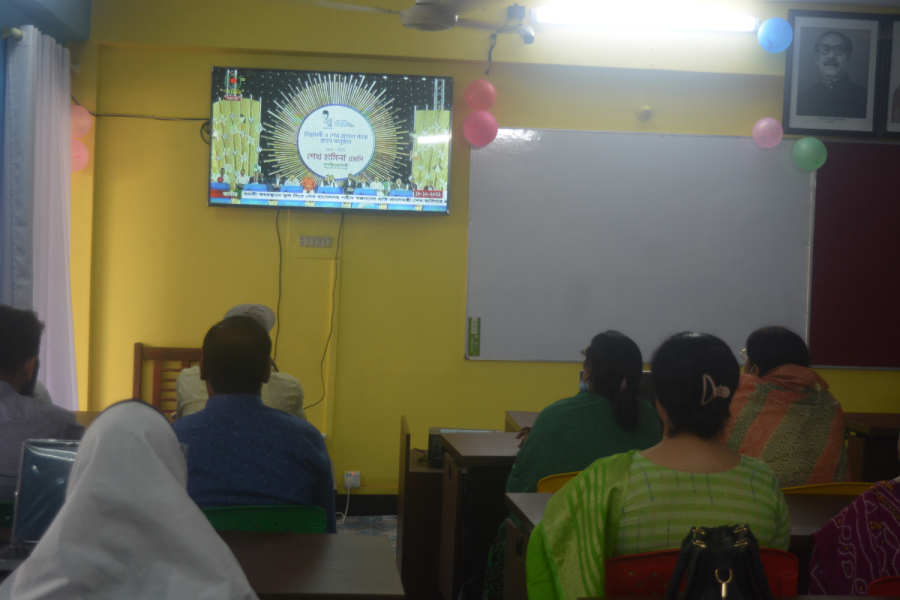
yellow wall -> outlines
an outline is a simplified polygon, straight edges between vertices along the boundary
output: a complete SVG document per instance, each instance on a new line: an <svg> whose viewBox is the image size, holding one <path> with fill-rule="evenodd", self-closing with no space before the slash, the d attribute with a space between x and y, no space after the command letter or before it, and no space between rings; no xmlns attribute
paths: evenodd
<svg viewBox="0 0 900 600"><path fill-rule="evenodd" d="M536 410L575 391L576 364L489 362L470 362L463 359L469 153L460 131L466 111L461 94L467 83L483 76L484 63L402 58L333 57L289 52L214 49L208 32L198 30L196 47L162 45L188 38L181 20L168 13L175 32L164 31L156 6L184 6L189 3L135 1L132 13L121 7L133 4L95 0L94 17L100 50L97 60L97 110L168 116L203 116L209 113L210 67L221 66L353 71L452 76L455 82L450 217L347 214L344 224L334 335L325 363L326 401L309 410L309 419L326 433L336 472L361 470L364 493L394 493L397 479L398 416L408 415L415 446L424 447L428 426L502 428L505 409ZM206 207L208 146L200 139L198 123L103 118L97 123L90 264L73 264L73 280L90 281L90 354L89 381L90 409L100 409L131 394L132 344L199 346L206 330L232 305L244 302L276 303L278 256L274 210ZM493 111L502 126L745 135L760 117L781 115L783 79L779 74L723 74L554 65L499 63L490 74L500 96ZM328 335L334 260L289 257L285 251L279 367L302 380L309 403L323 396L319 368ZM847 411L897 411L900 372L822 371ZM296 212L280 216L283 240L324 227L334 231L338 217ZM634 109L646 96L656 114L645 124L634 118ZM247 43L263 47L275 43L250 27ZM73 221L84 222L84 207L73 206ZM79 353L80 382L85 382L84 360ZM415 54L416 44L403 42L404 52ZM360 26L340 31L348 39ZM278 27L274 37L288 43Z"/></svg>

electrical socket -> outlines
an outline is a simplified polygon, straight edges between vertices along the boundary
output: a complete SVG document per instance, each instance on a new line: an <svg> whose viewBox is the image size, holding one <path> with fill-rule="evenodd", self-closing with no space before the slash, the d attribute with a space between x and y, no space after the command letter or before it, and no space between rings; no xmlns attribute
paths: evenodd
<svg viewBox="0 0 900 600"><path fill-rule="evenodd" d="M344 480L344 486L346 489L359 488L360 486L360 472L356 471L345 471L343 476Z"/></svg>

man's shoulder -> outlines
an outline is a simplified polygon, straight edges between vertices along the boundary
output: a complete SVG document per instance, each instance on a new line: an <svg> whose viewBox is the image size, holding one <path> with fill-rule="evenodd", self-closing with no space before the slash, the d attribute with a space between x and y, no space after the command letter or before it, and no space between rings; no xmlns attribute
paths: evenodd
<svg viewBox="0 0 900 600"><path fill-rule="evenodd" d="M69 425L77 423L74 413L51 403L43 402L17 393L4 395L0 400L4 407L5 416L11 419L39 421L62 425Z"/></svg>

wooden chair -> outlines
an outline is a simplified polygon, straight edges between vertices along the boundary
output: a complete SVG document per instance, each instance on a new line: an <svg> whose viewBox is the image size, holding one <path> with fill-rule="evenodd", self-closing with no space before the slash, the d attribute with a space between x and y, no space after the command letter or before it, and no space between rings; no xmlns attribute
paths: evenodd
<svg viewBox="0 0 900 600"><path fill-rule="evenodd" d="M828 495L840 495L857 496L869 490L874 484L870 483L856 482L837 482L833 483L817 484L782 488L783 494L805 494Z"/></svg>
<svg viewBox="0 0 900 600"><path fill-rule="evenodd" d="M553 475L542 478L537 484L537 493L554 493L576 476L580 474L580 472L573 472L569 473Z"/></svg>
<svg viewBox="0 0 900 600"><path fill-rule="evenodd" d="M677 562L679 549L666 550L616 557L605 562L606 596L664 596ZM798 560L796 556L786 551L768 548L760 548L760 556L773 596L796 596L798 588Z"/></svg>
<svg viewBox="0 0 900 600"><path fill-rule="evenodd" d="M176 411L176 400L175 383L179 373L183 370L200 361L201 355L201 348L193 348L151 347L140 343L135 343L134 354L133 389L132 397L145 400L142 394L144 362L149 360L152 364L151 389L149 403L164 413L171 419Z"/></svg>

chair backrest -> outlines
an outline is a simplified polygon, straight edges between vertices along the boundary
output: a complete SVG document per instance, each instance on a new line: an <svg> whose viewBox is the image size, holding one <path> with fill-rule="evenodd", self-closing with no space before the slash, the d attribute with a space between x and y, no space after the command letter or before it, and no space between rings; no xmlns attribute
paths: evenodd
<svg viewBox="0 0 900 600"><path fill-rule="evenodd" d="M176 412L176 400L175 383L180 372L194 364L199 363L201 356L201 348L179 348L146 346L141 343L135 343L134 352L133 391L131 397L147 401L155 407L171 418ZM142 393L144 364L146 360L152 363L151 387L149 399L143 397Z"/></svg>
<svg viewBox="0 0 900 600"><path fill-rule="evenodd" d="M537 493L554 493L564 486L568 482L580 473L580 472L573 472L548 476L541 479L537 484Z"/></svg>
<svg viewBox="0 0 900 600"><path fill-rule="evenodd" d="M401 415L400 432L399 481L398 479L398 507L396 548L396 560L398 568L402 574L403 538L406 481L409 471L409 454L411 439L409 428L405 415Z"/></svg>
<svg viewBox="0 0 900 600"><path fill-rule="evenodd" d="M605 565L606 585L606 596L664 596L675 567L679 552L678 548L667 550L617 557L606 561ZM760 548L760 555L773 596L793 596L797 594L798 584L798 558L789 552L767 548ZM680 589L684 587L683 580Z"/></svg>
<svg viewBox="0 0 900 600"><path fill-rule="evenodd" d="M869 596L896 597L900 597L900 576L891 576L878 579L870 583L867 587L866 595Z"/></svg>
<svg viewBox="0 0 900 600"><path fill-rule="evenodd" d="M202 511L216 530L225 531L248 531L310 533L325 533L327 528L327 519L325 510L317 506L293 505L264 505L260 506L247 506L208 508Z"/></svg>
<svg viewBox="0 0 900 600"><path fill-rule="evenodd" d="M14 502L0 502L0 528L6 529L12 527L14 511Z"/></svg>
<svg viewBox="0 0 900 600"><path fill-rule="evenodd" d="M819 484L782 488L783 494L806 494L829 495L848 495L857 496L869 490L875 484L860 482L836 482L832 483Z"/></svg>

